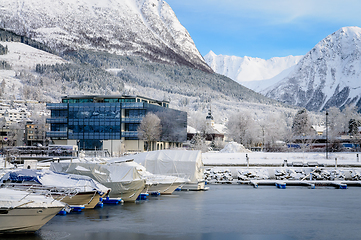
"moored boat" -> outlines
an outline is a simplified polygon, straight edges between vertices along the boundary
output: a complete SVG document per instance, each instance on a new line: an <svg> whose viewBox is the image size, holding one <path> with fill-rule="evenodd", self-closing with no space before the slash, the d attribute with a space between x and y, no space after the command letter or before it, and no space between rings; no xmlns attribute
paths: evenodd
<svg viewBox="0 0 361 240"><path fill-rule="evenodd" d="M42 195L6 188L0 188L0 233L22 233L35 232L44 225L60 211L65 205L64 203L57 201L50 197Z"/></svg>
<svg viewBox="0 0 361 240"><path fill-rule="evenodd" d="M1 179L1 181L5 187L10 187L23 190L30 192L34 192L46 194L50 194L56 199L66 203L69 205L84 205L85 209L94 208L98 203L100 198L104 197L109 193L110 189L86 176L71 174L58 173L48 170L20 169L19 170L6 173Z"/></svg>
<svg viewBox="0 0 361 240"><path fill-rule="evenodd" d="M116 163L105 163L83 162L76 162L68 162L52 163L50 167L51 171L59 172L83 175L87 176L92 178L98 182L111 189L109 196L111 198L121 198L125 202L134 202L142 191L144 190L146 179L141 178L135 166L126 162Z"/></svg>
<svg viewBox="0 0 361 240"><path fill-rule="evenodd" d="M137 163L132 163L136 166L138 171L142 178L146 179L146 185L144 191L145 192L152 193L157 192L162 195L169 195L173 193L178 187L182 186L187 182L190 180L174 176L170 176L158 174L153 174L147 171L146 168Z"/></svg>
<svg viewBox="0 0 361 240"><path fill-rule="evenodd" d="M131 155L125 156L118 159L118 161L133 161L140 164L145 167L147 171L154 174L158 174L171 176L175 176L189 180L182 186L182 190L195 190L193 191L209 190L205 185L203 165L201 151L191 150L159 150L155 151L147 152Z"/></svg>

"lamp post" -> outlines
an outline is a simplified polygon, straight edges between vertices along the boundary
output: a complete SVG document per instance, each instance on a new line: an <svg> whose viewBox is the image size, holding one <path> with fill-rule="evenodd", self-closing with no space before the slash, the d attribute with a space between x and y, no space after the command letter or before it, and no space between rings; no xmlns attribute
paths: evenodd
<svg viewBox="0 0 361 240"><path fill-rule="evenodd" d="M328 159L328 113L326 110L326 150L325 148L326 154L326 159Z"/></svg>
<svg viewBox="0 0 361 240"><path fill-rule="evenodd" d="M304 157L305 143L306 143L305 138L305 133L302 133L302 145L303 159L304 161Z"/></svg>
<svg viewBox="0 0 361 240"><path fill-rule="evenodd" d="M2 124L1 138L1 151L3 155L3 141L4 139L3 134L3 130L4 126Z"/></svg>

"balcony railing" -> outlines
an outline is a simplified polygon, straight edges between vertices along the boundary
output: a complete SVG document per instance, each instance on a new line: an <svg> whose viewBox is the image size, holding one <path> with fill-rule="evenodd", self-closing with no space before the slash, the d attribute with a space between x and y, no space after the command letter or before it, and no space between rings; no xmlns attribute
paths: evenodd
<svg viewBox="0 0 361 240"><path fill-rule="evenodd" d="M63 137L67 137L67 131L49 131L51 132L46 132L46 136L49 137L55 137L53 138L59 137L59 138Z"/></svg>
<svg viewBox="0 0 361 240"><path fill-rule="evenodd" d="M130 102L126 103L122 103L122 108L125 109L143 109L144 107L144 103L140 102Z"/></svg>
<svg viewBox="0 0 361 240"><path fill-rule="evenodd" d="M130 138L137 138L138 136L138 132L134 131L126 131L121 133L121 137Z"/></svg>
<svg viewBox="0 0 361 240"><path fill-rule="evenodd" d="M134 118L130 117L124 117L126 118L122 118L122 122L125 123L141 123L142 119L141 117Z"/></svg>
<svg viewBox="0 0 361 240"><path fill-rule="evenodd" d="M46 121L46 123L67 123L67 118L47 118Z"/></svg>
<svg viewBox="0 0 361 240"><path fill-rule="evenodd" d="M61 110L68 109L68 104L66 103L46 103L48 104L46 106L48 110Z"/></svg>

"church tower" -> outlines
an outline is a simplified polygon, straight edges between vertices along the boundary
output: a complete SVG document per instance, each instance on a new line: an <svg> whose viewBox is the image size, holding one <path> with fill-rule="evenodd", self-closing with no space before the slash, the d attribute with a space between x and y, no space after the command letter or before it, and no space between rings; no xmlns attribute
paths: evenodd
<svg viewBox="0 0 361 240"><path fill-rule="evenodd" d="M214 119L212 115L211 109L209 109L208 115L206 117L206 123L207 127L213 127L214 125Z"/></svg>

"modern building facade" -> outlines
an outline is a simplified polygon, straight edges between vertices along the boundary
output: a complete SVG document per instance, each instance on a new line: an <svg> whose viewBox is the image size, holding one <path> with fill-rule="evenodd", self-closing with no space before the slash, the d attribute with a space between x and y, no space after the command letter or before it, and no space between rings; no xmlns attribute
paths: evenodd
<svg viewBox="0 0 361 240"><path fill-rule="evenodd" d="M169 102L165 101L160 101L140 96L113 95L109 96L97 95L84 95L80 96L64 96L61 103L47 103L47 109L51 110L51 118L46 120L50 125L50 132L47 132L47 137L50 137L55 144L60 145L77 145L80 150L107 150L112 156L121 154L125 152L139 152L144 151L146 143L138 137L137 129L143 118L149 112L155 113L161 119L162 129L161 139L151 144L150 150L165 149L175 147L180 147L185 140L186 142L187 113L169 108Z"/></svg>

